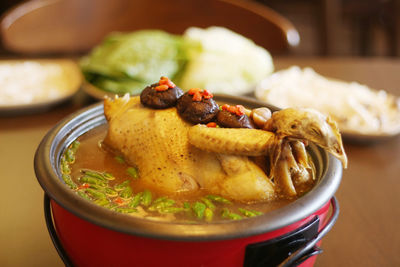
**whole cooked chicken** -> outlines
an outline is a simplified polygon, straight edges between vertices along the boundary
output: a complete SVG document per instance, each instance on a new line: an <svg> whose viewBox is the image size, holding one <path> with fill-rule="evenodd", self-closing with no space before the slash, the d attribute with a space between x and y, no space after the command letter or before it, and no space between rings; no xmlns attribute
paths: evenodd
<svg viewBox="0 0 400 267"><path fill-rule="evenodd" d="M115 152L124 156L128 163L137 167L144 184L150 188L155 188L167 194L173 194L188 191L204 190L236 200L248 202L252 201L271 200L283 194L289 197L296 196L302 185L312 182L315 178L313 163L305 149L306 139L317 143L341 159L345 167L347 161L336 125L318 113L301 110L284 110L273 113L271 117L260 118L259 113L249 111L240 106L228 106L221 109L212 99L212 94L205 90L194 89L184 93L177 93L177 87L167 79L162 77L159 82L148 87L142 92L149 100L144 101L140 96L133 97L127 96L104 100L104 112L109 126L107 135L103 143ZM170 97L167 92L173 88L177 102L161 108L148 105L146 101L157 102L152 97ZM237 117L236 126L246 117L246 125L255 125L255 127L231 128L229 126L219 127L218 118L226 116L222 119L228 123ZM228 113L217 115L223 111Z"/></svg>

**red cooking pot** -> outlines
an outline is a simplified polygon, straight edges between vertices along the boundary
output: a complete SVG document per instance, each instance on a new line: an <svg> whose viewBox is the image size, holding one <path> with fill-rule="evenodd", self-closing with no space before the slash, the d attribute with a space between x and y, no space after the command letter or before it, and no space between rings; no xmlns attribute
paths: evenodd
<svg viewBox="0 0 400 267"><path fill-rule="evenodd" d="M45 192L45 212L48 229L55 246L66 266L278 266L312 266L315 260L315 255L321 253L318 246L322 237L329 231L337 219L339 211L338 203L333 195L339 186L342 174L341 162L313 144L308 148L316 166L318 182L312 190L297 200L281 208L256 217L237 221L214 222L203 224L190 224L154 221L122 214L96 205L82 198L69 189L62 180L59 163L62 153L75 139L89 130L100 126L106 123L103 113L103 105L99 103L77 112L66 118L53 128L44 138L38 148L35 157L35 170L37 178ZM253 109L267 104L247 98L218 95L214 98L222 103L241 104Z"/></svg>

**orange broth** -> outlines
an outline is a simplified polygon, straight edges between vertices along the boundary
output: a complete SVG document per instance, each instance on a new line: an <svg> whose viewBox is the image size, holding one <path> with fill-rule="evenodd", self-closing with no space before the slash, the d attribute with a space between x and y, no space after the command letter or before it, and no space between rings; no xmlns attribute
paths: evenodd
<svg viewBox="0 0 400 267"><path fill-rule="evenodd" d="M132 198L128 199L124 199L124 204L120 203L116 197L110 200L111 205L103 204L107 202L102 202L101 206L106 206L111 209L135 216L141 216L158 219L178 220L182 222L215 221L219 221L229 219L237 219L250 217L240 210L253 211L258 215L277 209L295 200L291 199L280 198L272 201L257 203L241 203L230 200L231 204L226 204L215 201L210 201L216 206L212 210L212 219L203 216L199 216L193 211L195 203L199 202L203 203L210 193L205 190L199 190L194 193L178 193L166 196L160 192L155 188L146 188L141 182L139 169L139 178L133 178L126 172L130 166L125 163L120 161L117 156L103 147L102 142L106 134L107 129L107 125L103 125L89 131L77 139L80 144L75 156L75 161L70 165L72 181L79 187L74 190L85 192L85 185L79 180L82 175L82 171L87 169L103 173L105 172L111 174L116 179L108 181L108 187L113 188L124 181L129 180L129 185L132 191ZM179 212L161 212L156 210L148 211L151 204L147 206L139 205L133 208L140 210L137 212L127 212L123 208L138 194L146 189L150 190L152 197L152 203L159 198L165 198L172 199L174 203L173 207L179 208ZM234 216L225 216L227 210L231 213L241 216L239 217ZM187 202L190 205L188 209Z"/></svg>

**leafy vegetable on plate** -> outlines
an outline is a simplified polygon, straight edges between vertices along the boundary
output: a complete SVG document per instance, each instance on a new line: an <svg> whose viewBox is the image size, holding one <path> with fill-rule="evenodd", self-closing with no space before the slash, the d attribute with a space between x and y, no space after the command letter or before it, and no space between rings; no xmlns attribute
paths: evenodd
<svg viewBox="0 0 400 267"><path fill-rule="evenodd" d="M81 60L81 68L87 81L100 88L106 91L119 94L128 93L133 94L137 94L146 86L153 81L158 79L163 75L174 78L179 76L188 60L187 49L196 49L195 43L185 40L180 36L174 35L158 30L143 30L130 33L114 33L105 38L101 44L94 48L90 54Z"/></svg>
<svg viewBox="0 0 400 267"><path fill-rule="evenodd" d="M192 88L204 88L217 93L224 93L240 95L247 93L254 89L255 84L270 74L274 68L272 58L268 51L243 36L225 28L216 26L205 29L193 27L187 29L183 35L175 35L159 30L144 30L128 33L114 33L105 38L103 42L93 49L91 53L81 60L81 68L88 82L101 90L121 95L127 93L132 95L139 94L147 85L163 76L167 76L179 86L185 90Z"/></svg>

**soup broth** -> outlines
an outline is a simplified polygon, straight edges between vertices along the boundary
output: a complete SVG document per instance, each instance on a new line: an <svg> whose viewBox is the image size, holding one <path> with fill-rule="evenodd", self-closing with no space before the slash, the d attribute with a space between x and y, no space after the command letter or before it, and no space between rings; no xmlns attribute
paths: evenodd
<svg viewBox="0 0 400 267"><path fill-rule="evenodd" d="M77 194L99 205L117 212L150 219L174 221L191 223L202 222L216 222L224 220L236 220L259 215L279 208L295 200L282 197L272 201L252 203L244 203L235 201L216 195L211 194L204 189L191 193L179 192L174 194L166 195L154 188L148 188L141 182L139 170L127 164L122 157L111 152L101 143L106 136L107 126L103 125L86 133L80 137L65 151L61 161L61 169L64 180ZM310 185L308 190L314 185Z"/></svg>

